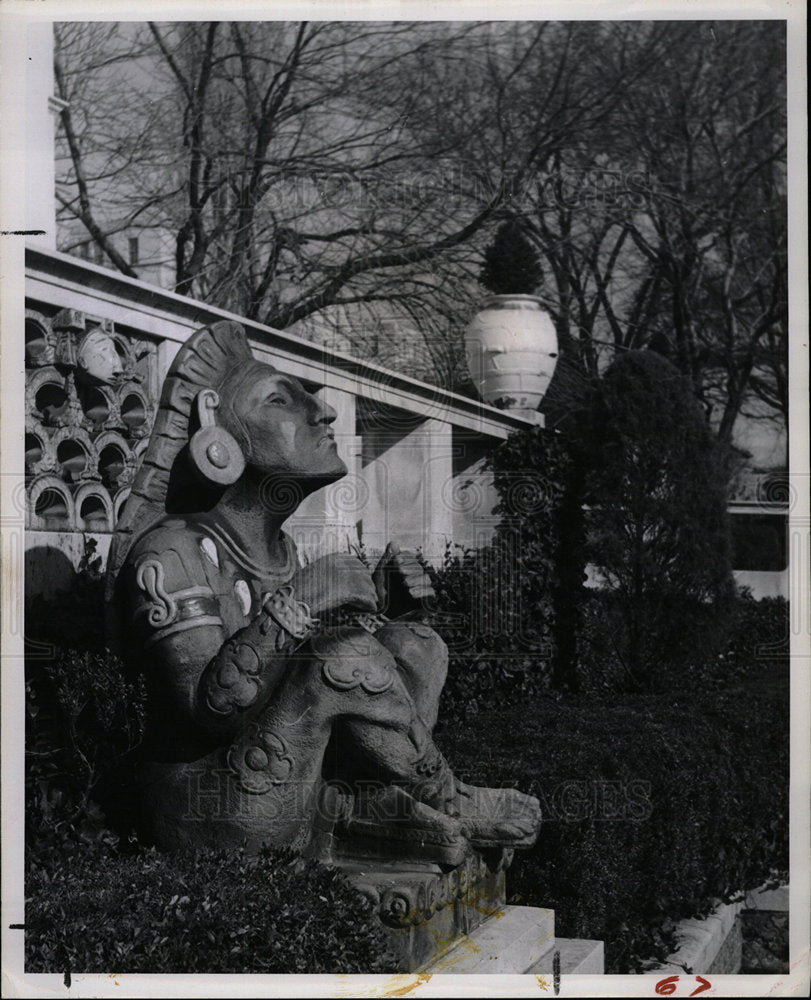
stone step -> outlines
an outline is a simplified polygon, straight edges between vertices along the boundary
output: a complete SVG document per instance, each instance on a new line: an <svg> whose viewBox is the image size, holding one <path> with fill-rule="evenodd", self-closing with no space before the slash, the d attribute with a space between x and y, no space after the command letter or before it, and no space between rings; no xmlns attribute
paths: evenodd
<svg viewBox="0 0 811 1000"><path fill-rule="evenodd" d="M597 940L556 938L553 949L543 956L540 961L526 971L535 974L554 976L554 953L559 951L560 957L559 971L561 975L604 975L604 942Z"/></svg>
<svg viewBox="0 0 811 1000"><path fill-rule="evenodd" d="M435 959L418 971L432 973L477 974L523 974L542 962L547 955L550 967L555 943L554 928L554 911L540 908L508 905L498 914L490 917L468 935L461 937L458 942L443 955Z"/></svg>

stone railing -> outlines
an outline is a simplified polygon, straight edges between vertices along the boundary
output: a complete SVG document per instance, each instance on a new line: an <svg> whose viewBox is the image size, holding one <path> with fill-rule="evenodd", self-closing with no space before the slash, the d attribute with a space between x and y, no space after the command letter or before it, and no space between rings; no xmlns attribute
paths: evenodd
<svg viewBox="0 0 811 1000"><path fill-rule="evenodd" d="M222 319L236 319L245 326L255 356L298 378L337 409L336 442L350 473L343 480L309 497L287 526L305 559L333 549L362 544L372 558L393 538L438 562L448 541L477 547L491 537L497 519L491 514L497 498L483 464L486 453L512 430L532 421L251 321L54 251L30 248L26 251L25 390L26 569L28 595L57 591L81 558L88 535L96 540L96 551L105 559L111 535L150 432L162 380L178 348L196 329ZM97 327L113 338L123 372L113 385L85 385L77 376L77 346L82 337Z"/></svg>
<svg viewBox="0 0 811 1000"><path fill-rule="evenodd" d="M669 956L666 963L649 970L647 974L662 977L681 974L728 975L742 973L788 973L788 931L789 887L785 885L778 888L761 887L744 893L739 901L719 905L710 915L702 919L687 919L679 922L674 931L679 942L677 951Z"/></svg>

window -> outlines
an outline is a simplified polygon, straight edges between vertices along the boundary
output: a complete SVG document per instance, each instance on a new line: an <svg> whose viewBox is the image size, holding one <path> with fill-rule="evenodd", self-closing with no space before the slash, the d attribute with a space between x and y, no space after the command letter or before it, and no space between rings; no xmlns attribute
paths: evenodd
<svg viewBox="0 0 811 1000"><path fill-rule="evenodd" d="M139 237L129 237L129 264L136 267L139 263Z"/></svg>

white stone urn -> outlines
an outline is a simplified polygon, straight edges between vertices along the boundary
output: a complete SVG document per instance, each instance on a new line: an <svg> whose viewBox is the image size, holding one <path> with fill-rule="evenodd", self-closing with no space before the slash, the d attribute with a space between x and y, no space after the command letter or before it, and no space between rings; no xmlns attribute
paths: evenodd
<svg viewBox="0 0 811 1000"><path fill-rule="evenodd" d="M498 294L487 299L468 325L465 335L465 347L470 374L477 389L484 401L501 408L521 412L531 412L536 410L549 385L557 362L558 350L556 330L551 318L538 297L525 294Z"/></svg>

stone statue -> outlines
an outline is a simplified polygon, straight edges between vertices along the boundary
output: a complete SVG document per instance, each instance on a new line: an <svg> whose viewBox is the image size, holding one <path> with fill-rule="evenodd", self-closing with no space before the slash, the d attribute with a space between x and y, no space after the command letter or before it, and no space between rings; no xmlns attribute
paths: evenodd
<svg viewBox="0 0 811 1000"><path fill-rule="evenodd" d="M147 727L138 777L139 815L144 832L161 847L281 844L325 859L335 845L384 856L457 864L474 849L528 847L536 840L541 816L537 800L514 790L471 787L457 779L431 737L447 667L447 648L416 613L431 584L415 557L390 544L374 574L349 553L331 554L303 567L282 526L304 496L346 474L330 428L337 414L294 379L252 358L243 328L223 321L197 332L180 350L168 374L149 445L119 523L108 565L108 604L115 609L125 652L145 674L148 693Z"/></svg>

